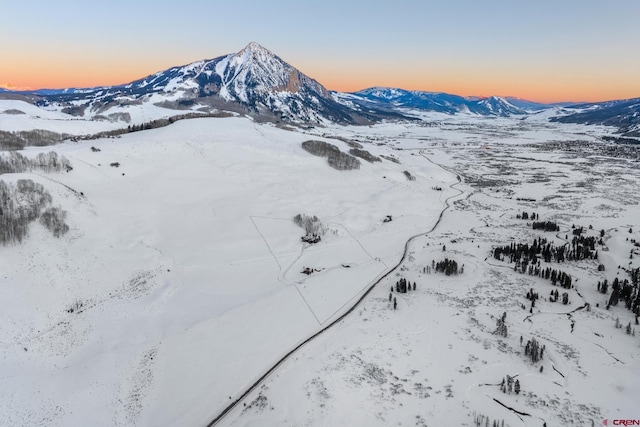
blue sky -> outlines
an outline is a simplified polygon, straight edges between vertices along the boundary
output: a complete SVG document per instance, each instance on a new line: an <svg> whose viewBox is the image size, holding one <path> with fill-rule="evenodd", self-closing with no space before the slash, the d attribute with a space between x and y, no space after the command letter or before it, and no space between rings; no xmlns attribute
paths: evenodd
<svg viewBox="0 0 640 427"><path fill-rule="evenodd" d="M18 87L65 87L124 83L168 67L238 51L250 41L258 42L332 90L356 90L375 85L457 93L463 95L513 95L543 101L578 100L599 100L640 96L640 0L489 1L451 0L447 1L379 0L368 1L326 0L322 2L281 0L261 1L162 1L148 2L115 0L99 3L75 0L43 1L4 1L0 18L0 84Z"/></svg>

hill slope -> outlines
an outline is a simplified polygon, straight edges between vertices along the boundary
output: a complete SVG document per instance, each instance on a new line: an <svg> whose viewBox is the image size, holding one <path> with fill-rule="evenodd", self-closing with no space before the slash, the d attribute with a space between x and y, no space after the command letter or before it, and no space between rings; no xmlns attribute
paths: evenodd
<svg viewBox="0 0 640 427"><path fill-rule="evenodd" d="M622 135L628 137L640 137L640 98L611 101L601 103L587 104L583 104L575 106L567 110L570 114L552 118L551 121L563 123L597 124L617 127Z"/></svg>

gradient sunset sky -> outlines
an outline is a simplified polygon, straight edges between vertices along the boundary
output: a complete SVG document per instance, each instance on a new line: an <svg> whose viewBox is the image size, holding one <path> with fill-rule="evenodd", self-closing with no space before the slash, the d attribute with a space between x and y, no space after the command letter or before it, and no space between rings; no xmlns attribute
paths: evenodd
<svg viewBox="0 0 640 427"><path fill-rule="evenodd" d="M354 91L373 86L384 86L467 95L510 95L543 102L570 101L595 101L640 97L640 0L361 0L167 1L108 0L100 3L76 0L3 0L0 15L0 86L19 88L59 88L122 84L173 66L236 52L252 41L258 42L329 89L343 91Z"/></svg>

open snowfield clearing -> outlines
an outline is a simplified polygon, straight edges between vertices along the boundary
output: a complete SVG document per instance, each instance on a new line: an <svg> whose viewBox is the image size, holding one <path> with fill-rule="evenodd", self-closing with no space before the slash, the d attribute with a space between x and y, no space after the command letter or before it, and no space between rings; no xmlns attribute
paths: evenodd
<svg viewBox="0 0 640 427"><path fill-rule="evenodd" d="M218 425L238 426L399 425L411 426L474 425L474 414L512 426L601 425L604 419L638 419L637 398L640 394L640 349L637 336L624 333L628 323L640 332L632 313L621 304L605 309L612 291L605 295L597 291L596 281L630 278L626 272L639 267L638 250L632 241L640 241L638 190L640 171L637 163L602 155L603 146L591 146L595 138L584 134L586 128L549 130L546 124L505 123L499 128L522 127L508 136L502 130L489 139L495 121L472 123L423 129L379 126L368 137L391 140L402 161L407 152L421 146L421 154L462 175L468 197L456 201L434 232L411 243L409 259L375 289L355 313L296 353ZM560 246L572 238L573 225L585 228L587 236L599 236L600 229L605 232L598 259L549 264L573 275L575 287L568 289L569 303L551 302L549 292L558 288L545 279L515 272L513 263L493 259L493 247L544 237ZM464 272L456 277L424 270L446 257L464 265ZM541 221L558 221L560 232L532 230L530 221L516 218L524 211L537 213ZM390 289L401 276L416 284L416 290L403 294L392 292L398 303L397 311L389 300ZM527 340L534 338L545 346L545 354L540 362L532 363L524 353ZM520 394L501 392L500 383L508 375L520 381ZM507 337L496 334L496 322L506 312ZM525 296L531 288L541 296L533 310ZM598 263L604 264L605 271L597 271ZM617 318L623 327L615 328Z"/></svg>
<svg viewBox="0 0 640 427"><path fill-rule="evenodd" d="M638 267L640 232L638 194L639 171L636 151L600 141L611 129L549 123L543 114L520 120L425 114L423 124L388 123L366 127L333 127L290 131L240 118L184 120L162 128L102 139L22 150L26 157L53 150L71 160L72 172L3 174L6 183L28 178L43 185L68 215L69 233L58 239L36 221L21 245L0 247L0 397L0 426L127 425L206 426L291 349L347 311L367 289L400 261L407 239L436 229L410 241L407 259L377 285L353 313L295 353L218 423L232 426L407 425L473 425L474 413L513 426L598 425L606 418L635 418L640 375L638 338L624 331L635 320L623 302L605 309L610 295L597 292L597 281L629 278L627 272ZM559 247L573 239L573 225L585 228L584 236L603 237L598 259L549 263L573 276L573 289L559 288L543 278L514 271L514 263L493 257L493 248L543 237ZM338 171L300 146L309 139L327 141L346 153L354 142L384 160L372 163L362 160L359 170ZM292 221L296 214L316 215L323 225L322 241L312 245L300 242L305 231ZM558 222L559 232L532 230L531 221L516 217L524 212L536 212L540 220ZM426 270L447 257L465 269L454 277ZM533 337L546 347L543 359L533 364L524 354L525 343ZM401 276L416 284L416 290L403 294L394 291L396 311L388 293ZM500 392L500 382L508 375L520 381L520 394ZM33 117L32 129L50 129L56 117ZM550 291L567 292L568 304L550 301ZM496 321L505 314L506 336L496 334ZM541 295L533 309L525 296L530 289ZM0 115L0 129L19 115Z"/></svg>
<svg viewBox="0 0 640 427"><path fill-rule="evenodd" d="M44 185L57 205L68 211L69 232L58 240L35 221L22 245L0 247L0 293L5 304L0 314L0 402L1 424L14 426L125 425L204 425L233 397L292 347L344 311L355 297L401 257L405 240L432 227L443 208L445 198L458 193L448 188L457 178L419 156L408 156L399 164L389 161L362 164L358 171L338 171L302 149L300 143L313 137L242 119L199 119L180 121L168 127L128 134L120 138L88 141L24 150L27 157L53 149L70 160L74 169L68 173L3 174L2 179L10 183L26 177ZM299 241L305 230L292 223L294 214L318 215L327 230L320 243L310 246ZM374 154L389 153L388 147L366 146ZM350 148L341 141L326 139L346 152ZM318 271L308 276L300 272L305 266ZM416 180L409 181L402 171L409 170ZM382 223L386 215L393 215L393 222ZM44 129L47 120L36 123Z"/></svg>

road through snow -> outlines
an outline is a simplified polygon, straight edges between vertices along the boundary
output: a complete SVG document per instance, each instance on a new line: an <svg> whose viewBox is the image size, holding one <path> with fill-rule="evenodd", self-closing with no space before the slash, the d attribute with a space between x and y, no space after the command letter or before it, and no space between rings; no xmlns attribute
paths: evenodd
<svg viewBox="0 0 640 427"><path fill-rule="evenodd" d="M376 279L348 309L340 316L301 342L278 360L261 376L254 381L251 385L228 405L211 421L207 425L207 427L213 427L223 420L225 416L237 406L266 379L273 373L288 359L301 348L325 332L341 322L358 307L376 286L403 264L409 252L409 247L412 241L420 237L426 236L434 231L440 223L445 213L452 205L452 199L459 198L466 192L455 187L461 183L460 175L449 169L435 162L425 155L422 149L419 154L434 165L436 165L457 178L456 182L448 186L452 189L458 191L458 193L447 198L445 201L446 206L441 211L434 225L428 231L411 236L405 243L403 253L401 259L385 273ZM468 193L468 197L473 193Z"/></svg>

